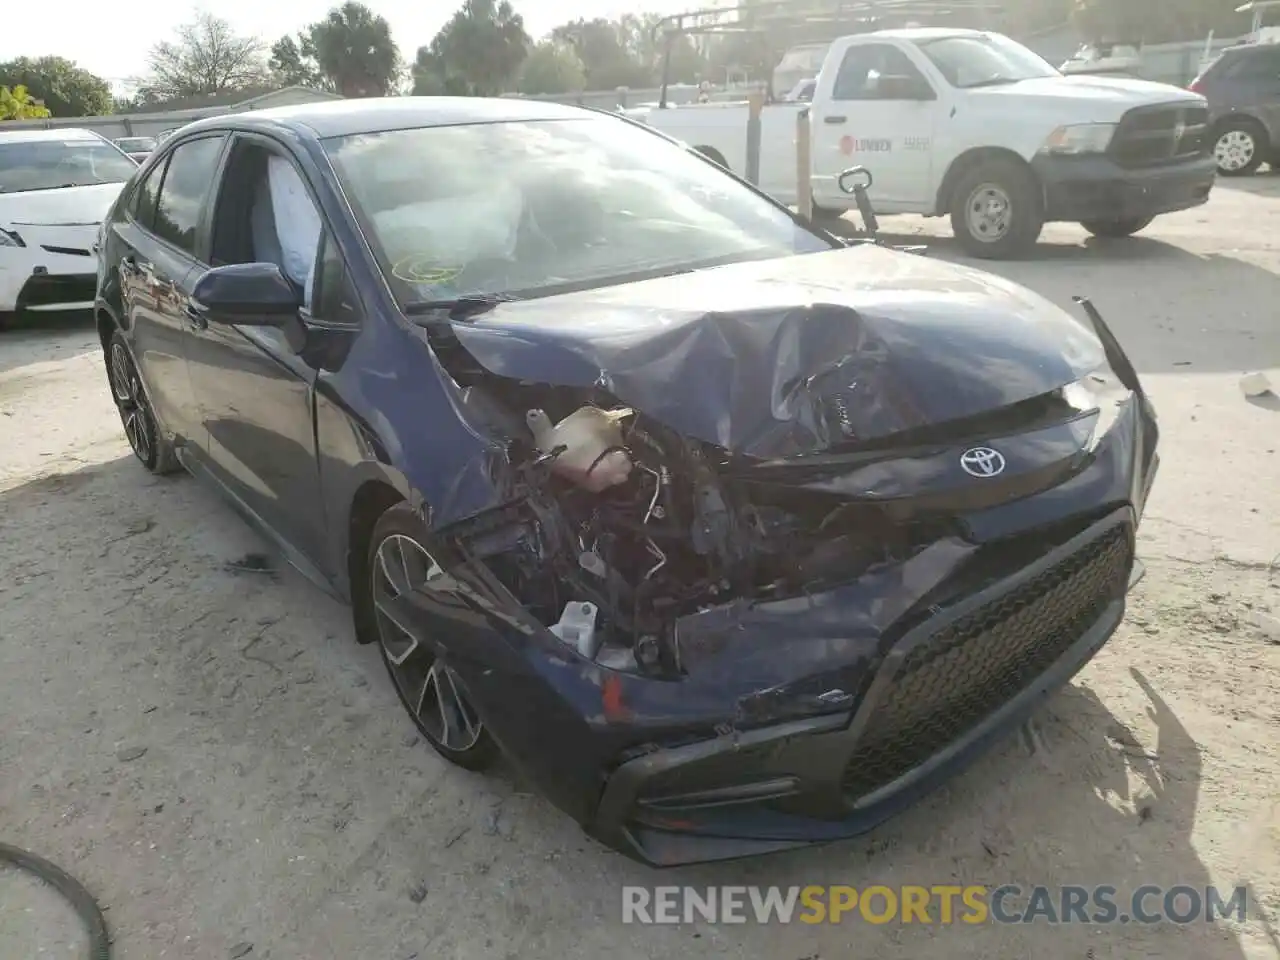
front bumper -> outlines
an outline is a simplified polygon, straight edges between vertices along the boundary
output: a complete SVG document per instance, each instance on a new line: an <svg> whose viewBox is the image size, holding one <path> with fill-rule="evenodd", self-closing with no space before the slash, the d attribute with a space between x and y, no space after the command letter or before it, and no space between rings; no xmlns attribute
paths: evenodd
<svg viewBox="0 0 1280 960"><path fill-rule="evenodd" d="M97 227L33 227L19 227L25 246L0 246L0 312L82 310L92 309L96 289L98 260L93 248Z"/></svg>
<svg viewBox="0 0 1280 960"><path fill-rule="evenodd" d="M1069 221L1137 219L1191 208L1207 202L1216 174L1216 164L1211 156L1154 167L1133 169L1122 167L1105 154L1074 157L1037 156L1031 164L1044 188L1046 221Z"/></svg>
<svg viewBox="0 0 1280 960"><path fill-rule="evenodd" d="M608 779L590 832L606 843L648 863L660 866L740 857L852 837L872 829L969 764L994 741L1023 722L1045 697L1067 683L1111 636L1123 617L1126 590L1134 577L1132 510L1124 507L1096 523L1026 567L924 621L892 645L855 711L789 722L640 756L618 767ZM1085 623L1070 614L1069 595L1086 587L1097 590Z"/></svg>

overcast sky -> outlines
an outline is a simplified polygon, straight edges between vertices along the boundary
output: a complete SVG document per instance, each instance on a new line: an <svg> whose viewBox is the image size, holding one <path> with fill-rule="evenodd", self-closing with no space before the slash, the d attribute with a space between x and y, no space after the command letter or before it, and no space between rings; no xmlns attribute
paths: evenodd
<svg viewBox="0 0 1280 960"><path fill-rule="evenodd" d="M285 34L295 33L302 25L322 18L339 0L233 0L199 3L188 0L127 0L123 3L91 2L84 0L45 0L15 19L27 28L0 30L0 61L19 56L61 55L119 86L126 80L144 74L147 51L156 43L171 37L176 27L191 20L199 8L209 9L230 22L239 33L260 35L268 44ZM715 4L699 0L514 0L515 9L524 16L527 29L536 38L563 22L580 17L613 17L625 12L651 11L668 13ZM373 0L367 5L389 20L394 38L409 61L418 47L428 43L462 0Z"/></svg>

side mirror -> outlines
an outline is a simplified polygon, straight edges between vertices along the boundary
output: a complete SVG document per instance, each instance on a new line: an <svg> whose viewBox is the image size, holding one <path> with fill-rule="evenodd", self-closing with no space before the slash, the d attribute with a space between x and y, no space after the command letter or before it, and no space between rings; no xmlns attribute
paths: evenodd
<svg viewBox="0 0 1280 960"><path fill-rule="evenodd" d="M928 82L919 77L906 75L885 75L878 78L876 87L877 99L903 101L924 101L936 99L936 95Z"/></svg>
<svg viewBox="0 0 1280 960"><path fill-rule="evenodd" d="M249 263L216 267L204 272L193 288L191 308L211 322L253 326L281 326L296 318L302 305L298 290L283 274L277 265L269 263Z"/></svg>

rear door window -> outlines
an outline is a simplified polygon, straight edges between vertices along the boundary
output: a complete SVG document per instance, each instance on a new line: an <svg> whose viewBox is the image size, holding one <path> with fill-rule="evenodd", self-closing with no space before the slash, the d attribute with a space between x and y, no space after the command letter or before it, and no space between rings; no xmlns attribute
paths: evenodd
<svg viewBox="0 0 1280 960"><path fill-rule="evenodd" d="M182 143L171 154L159 194L153 230L156 235L191 255L195 255L196 235L202 213L216 174L218 163L226 137L222 135L203 138Z"/></svg>
<svg viewBox="0 0 1280 960"><path fill-rule="evenodd" d="M129 214L138 225L149 231L153 229L159 187L162 181L167 163L162 161L135 187L129 208Z"/></svg>

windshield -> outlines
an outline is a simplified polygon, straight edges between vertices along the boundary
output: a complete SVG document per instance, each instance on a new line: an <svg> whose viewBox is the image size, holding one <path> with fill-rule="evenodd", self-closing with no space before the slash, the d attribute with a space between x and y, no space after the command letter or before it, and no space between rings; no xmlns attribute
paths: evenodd
<svg viewBox="0 0 1280 960"><path fill-rule="evenodd" d="M1029 79L1058 76L1059 72L1046 61L1022 45L998 34L982 34L945 37L918 43L919 47L953 87L964 88L1014 83Z"/></svg>
<svg viewBox="0 0 1280 960"><path fill-rule="evenodd" d="M578 120L493 123L412 129L338 138L327 142L327 151L402 308L465 297L532 296L555 290L586 288L724 263L828 250L835 244L800 225L784 211L733 180L714 165L645 129L617 119L591 118Z"/></svg>
<svg viewBox="0 0 1280 960"><path fill-rule="evenodd" d="M0 192L8 193L127 181L137 169L137 165L113 145L101 140L75 139L66 141L47 140L0 143Z"/></svg>

